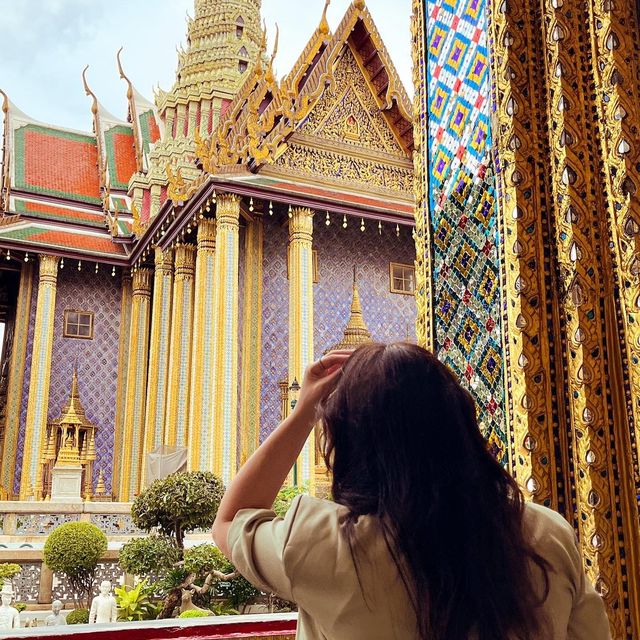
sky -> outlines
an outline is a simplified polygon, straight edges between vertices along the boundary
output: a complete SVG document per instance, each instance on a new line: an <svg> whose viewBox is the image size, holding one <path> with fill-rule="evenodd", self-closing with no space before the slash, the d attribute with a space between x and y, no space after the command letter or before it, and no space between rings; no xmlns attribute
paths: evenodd
<svg viewBox="0 0 640 640"><path fill-rule="evenodd" d="M185 41L187 12L193 16L193 0L0 0L0 18L3 28L0 49L0 87L17 107L36 120L68 128L91 131L90 98L85 95L81 78L82 69L89 64L87 75L89 85L105 108L117 117L124 119L126 114L126 83L118 77L115 54L120 46L124 47L122 57L124 70L138 91L153 100L153 88L158 83L167 91L174 82L177 60L176 47ZM272 40L276 22L280 29L280 45L275 67L279 77L288 72L319 22L325 0L262 0L262 13ZM408 92L412 95L411 78L410 24L411 0L368 0L367 5ZM350 0L332 0L327 18L332 29L336 27L350 4Z"/></svg>

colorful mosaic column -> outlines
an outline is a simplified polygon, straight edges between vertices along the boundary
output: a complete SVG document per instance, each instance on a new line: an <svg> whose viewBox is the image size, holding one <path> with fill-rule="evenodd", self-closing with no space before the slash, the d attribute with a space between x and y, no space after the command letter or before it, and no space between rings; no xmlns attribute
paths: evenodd
<svg viewBox="0 0 640 640"><path fill-rule="evenodd" d="M0 485L11 495L14 489L14 478L16 462L16 454L20 417L20 410L25 369L25 364L33 282L33 262L23 263L20 276L18 297L15 315L13 339L9 372L6 406L6 419L0 476Z"/></svg>
<svg viewBox="0 0 640 640"><path fill-rule="evenodd" d="M147 404L145 416L145 441L143 458L163 443L168 379L170 335L172 306L173 280L173 255L171 251L164 251L156 246L155 253L155 268L151 324L151 335L149 361L149 370L147 390ZM145 484L146 464L142 468L143 484Z"/></svg>
<svg viewBox="0 0 640 640"><path fill-rule="evenodd" d="M118 377L116 397L116 407L114 437L114 454L113 469L111 481L111 492L116 492L120 485L120 476L123 435L127 387L127 379L131 322L132 292L132 282L130 270L126 269L122 273L121 288L122 292L121 305L118 365Z"/></svg>
<svg viewBox="0 0 640 640"><path fill-rule="evenodd" d="M313 211L307 208L292 208L289 223L289 360L288 372L290 385L295 380L301 383L305 368L314 360L313 271L312 245L313 231ZM315 467L315 449L314 436L312 432L298 459L293 479L299 484L307 484L312 494L314 489Z"/></svg>
<svg viewBox="0 0 640 640"><path fill-rule="evenodd" d="M165 416L165 427L164 444L173 445L185 446L189 440L187 432L189 421L189 402L193 324L194 280L196 250L194 246L180 244L175 249L175 271L171 328L171 345L169 359L169 383Z"/></svg>
<svg viewBox="0 0 640 640"><path fill-rule="evenodd" d="M245 252L246 260L244 286L242 343L241 402L240 431L240 464L244 463L257 447L259 443L260 415L262 316L263 239L264 232L262 217L257 217L247 225L245 237Z"/></svg>
<svg viewBox="0 0 640 640"><path fill-rule="evenodd" d="M42 491L41 457L46 433L53 339L56 290L57 286L58 258L53 256L40 255L39 278L30 381L27 409L25 438L20 489L20 499L25 500L33 497L38 500L43 498Z"/></svg>
<svg viewBox="0 0 640 640"><path fill-rule="evenodd" d="M189 409L189 470L212 470L213 438L214 376L214 314L216 221L212 219L203 219L198 224L195 285L193 344L197 345L192 358L190 411Z"/></svg>
<svg viewBox="0 0 640 640"><path fill-rule="evenodd" d="M132 500L140 489L141 468L143 463L143 429L145 413L148 363L152 269L143 268L134 271L132 281L132 302L126 398L121 458L120 483L119 500L125 502Z"/></svg>
<svg viewBox="0 0 640 640"><path fill-rule="evenodd" d="M220 476L226 483L235 475L237 467L238 379L238 278L240 197L233 194L222 194L217 199L216 217L217 221L216 232L214 314L214 372L215 387L213 472Z"/></svg>

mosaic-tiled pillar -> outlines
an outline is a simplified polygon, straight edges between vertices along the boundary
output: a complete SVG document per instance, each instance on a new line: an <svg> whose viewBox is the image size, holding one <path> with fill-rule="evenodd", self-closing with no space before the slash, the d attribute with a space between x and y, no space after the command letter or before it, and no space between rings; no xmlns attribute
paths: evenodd
<svg viewBox="0 0 640 640"><path fill-rule="evenodd" d="M208 470L212 469L213 443L214 373L214 327L215 255L216 221L212 219L203 219L198 223L195 286L193 344L197 345L192 358L189 440L189 469L194 470Z"/></svg>
<svg viewBox="0 0 640 640"><path fill-rule="evenodd" d="M295 380L301 383L305 368L313 361L314 355L313 272L312 242L313 238L313 211L307 208L292 208L289 223L289 360L288 372L290 385ZM315 474L314 436L312 432L299 457L294 472L294 482L308 485L312 494Z"/></svg>
<svg viewBox="0 0 640 640"><path fill-rule="evenodd" d="M143 463L143 428L145 415L148 362L150 318L151 286L153 273L151 269L143 268L134 271L132 281L132 302L126 399L122 445L119 499L124 502L132 500L140 489L141 468Z"/></svg>
<svg viewBox="0 0 640 640"><path fill-rule="evenodd" d="M30 381L27 409L25 438L20 489L20 499L25 500L33 497L38 500L43 498L42 492L43 486L41 459L46 433L53 339L54 335L55 302L56 294L59 257L45 255L40 256L38 289Z"/></svg>
<svg viewBox="0 0 640 640"><path fill-rule="evenodd" d="M15 315L13 339L9 369L9 374L6 405L6 418L0 475L0 484L9 494L13 494L17 446L20 417L20 410L25 369L25 364L33 282L33 262L23 263L20 276L18 297Z"/></svg>
<svg viewBox="0 0 640 640"><path fill-rule="evenodd" d="M156 246L155 253L155 265L151 325L151 334L147 391L147 405L145 415L145 440L143 458L163 443L168 379L170 335L172 307L173 279L173 255L171 251L164 251ZM143 484L147 464L142 464Z"/></svg>
<svg viewBox="0 0 640 640"><path fill-rule="evenodd" d="M194 280L196 250L194 246L180 244L175 249L175 274L174 278L169 363L169 383L165 415L165 444L184 446L189 442L187 431L189 420L189 400L193 327Z"/></svg>
<svg viewBox="0 0 640 640"><path fill-rule="evenodd" d="M218 195L216 213L215 292L214 337L214 378L215 382L213 471L227 483L233 476L237 469L238 378L238 319L239 231L240 197L233 194Z"/></svg>
<svg viewBox="0 0 640 640"><path fill-rule="evenodd" d="M262 217L257 217L247 225L245 237L245 251L246 261L244 281L242 343L241 400L240 431L240 464L243 464L259 444L261 387L262 299L263 255L263 241L264 233Z"/></svg>
<svg viewBox="0 0 640 640"><path fill-rule="evenodd" d="M114 453L113 474L111 480L111 489L114 493L120 485L120 475L125 411L127 387L127 381L131 320L132 296L132 280L130 271L126 268L122 273L121 287L122 291L120 319L119 353L118 360L118 376L116 396L116 405L114 439Z"/></svg>

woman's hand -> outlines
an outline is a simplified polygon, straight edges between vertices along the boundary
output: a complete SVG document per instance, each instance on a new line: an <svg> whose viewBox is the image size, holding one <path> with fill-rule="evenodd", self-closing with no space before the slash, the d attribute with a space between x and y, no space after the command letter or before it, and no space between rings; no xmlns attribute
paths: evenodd
<svg viewBox="0 0 640 640"><path fill-rule="evenodd" d="M305 371L298 400L294 410L294 415L296 414L311 421L315 420L316 412L319 403L332 391L336 384L343 366L353 353L351 349L339 350L330 352L308 366Z"/></svg>

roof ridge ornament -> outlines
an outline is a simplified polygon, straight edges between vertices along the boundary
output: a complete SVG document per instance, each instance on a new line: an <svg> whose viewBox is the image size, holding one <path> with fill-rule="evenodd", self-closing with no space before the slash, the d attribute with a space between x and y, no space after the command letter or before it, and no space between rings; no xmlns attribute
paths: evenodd
<svg viewBox="0 0 640 640"><path fill-rule="evenodd" d="M325 3L321 19L320 24L318 28L319 32L324 35L329 35L330 29L327 18L327 11L330 5L331 0L326 0Z"/></svg>

